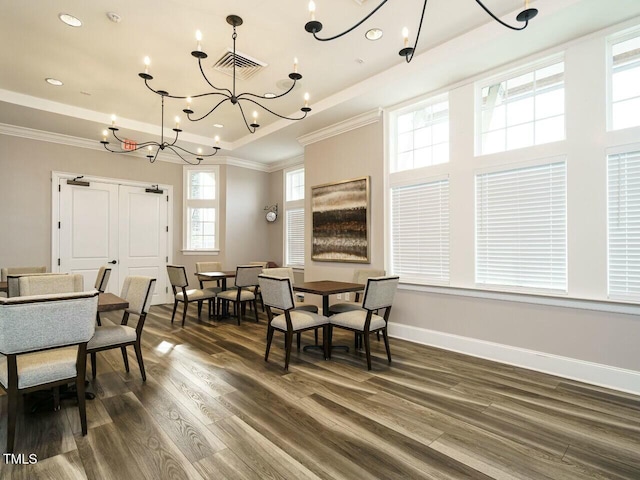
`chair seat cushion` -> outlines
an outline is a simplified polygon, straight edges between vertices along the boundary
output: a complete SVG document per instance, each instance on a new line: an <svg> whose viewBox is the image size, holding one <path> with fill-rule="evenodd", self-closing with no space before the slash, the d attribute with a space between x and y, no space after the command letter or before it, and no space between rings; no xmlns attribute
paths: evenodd
<svg viewBox="0 0 640 480"><path fill-rule="evenodd" d="M327 317L309 311L291 310L290 314L292 325L294 331L306 329L311 327L324 325L328 323ZM283 314L272 319L271 326L279 330L286 331L287 329L286 316Z"/></svg>
<svg viewBox="0 0 640 480"><path fill-rule="evenodd" d="M329 320L332 325L345 327L351 329L363 331L367 314L366 310L362 309L360 310L355 310L337 314L329 317ZM371 319L369 331L372 331L386 326L385 320L381 316L373 314Z"/></svg>
<svg viewBox="0 0 640 480"><path fill-rule="evenodd" d="M96 326L93 338L88 342L87 349L89 350L101 348L107 346L131 342L135 341L137 336L135 328L123 325L104 325L102 326Z"/></svg>
<svg viewBox="0 0 640 480"><path fill-rule="evenodd" d="M77 376L76 364L78 351L78 347L66 347L20 355L17 356L18 383L18 388L21 389L66 379L72 379ZM0 355L0 383L6 388L8 385L8 374L7 357Z"/></svg>
<svg viewBox="0 0 640 480"><path fill-rule="evenodd" d="M352 302L340 302L342 303L337 303L330 306L330 312L335 313L342 313L357 310L363 310L362 303Z"/></svg>
<svg viewBox="0 0 640 480"><path fill-rule="evenodd" d="M187 296L188 301L194 301L203 300L216 297L217 293L208 289L203 290L195 289L186 290ZM179 301L184 301L184 296L182 292L180 292L175 295L175 298Z"/></svg>
<svg viewBox="0 0 640 480"><path fill-rule="evenodd" d="M223 291L221 287L207 287L202 290L205 292L211 292L216 294L222 291Z"/></svg>
<svg viewBox="0 0 640 480"><path fill-rule="evenodd" d="M236 301L238 294L237 290L227 290L217 294L217 297L225 300ZM242 289L240 299L240 301L250 301L255 299L254 293L245 289Z"/></svg>
<svg viewBox="0 0 640 480"><path fill-rule="evenodd" d="M312 304L295 301L294 304L294 310L313 312L311 313L318 313L318 307ZM271 310L275 315L279 315L283 313L283 311L272 306Z"/></svg>

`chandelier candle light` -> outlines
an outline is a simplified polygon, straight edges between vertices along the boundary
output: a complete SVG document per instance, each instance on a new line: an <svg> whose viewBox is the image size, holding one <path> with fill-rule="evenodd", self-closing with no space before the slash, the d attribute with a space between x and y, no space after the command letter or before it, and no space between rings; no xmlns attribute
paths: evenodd
<svg viewBox="0 0 640 480"><path fill-rule="evenodd" d="M230 15L226 17L227 23L233 27L233 82L232 89L218 87L213 84L205 74L201 61L209 57L202 49L202 32L196 31L197 48L190 54L197 59L200 71L205 81L215 90L209 92L188 96L181 96L169 95L165 90L156 90L148 84L153 78L149 73L148 65L145 61L145 71L139 75L144 81L148 89L163 97L186 100L186 108L182 109L190 121L200 121L212 114L216 109L226 102L238 106L244 122L249 132L253 134L259 126L257 110L253 112L251 123L248 121L241 103L251 103L280 118L294 121L304 119L311 110L309 106L309 96L307 92L304 97L305 101L304 106L300 109L303 114L299 117L291 117L279 114L263 105L257 100L271 100L283 97L293 90L296 84L303 77L298 71L298 61L295 57L293 71L287 76L293 81L290 87L284 92L278 95L261 95L248 92L236 93L236 66L237 62L236 49L237 27L243 24L242 18L236 15ZM195 116L191 105L192 99L210 96L220 100L205 113L199 116Z"/></svg>
<svg viewBox="0 0 640 480"><path fill-rule="evenodd" d="M323 41L330 41L341 37L349 33L358 27L376 13L389 0L384 0L362 19L354 25L343 32L330 37L321 38L316 35L323 29L323 24L315 19L316 7L314 0L310 0L308 7L310 16L310 20L305 25L305 30L313 35L316 40ZM523 30L528 26L529 20L533 19L538 13L538 10L534 8L529 8L529 0L525 0L524 10L519 13L515 19L519 22L524 22L524 25L514 26L504 22L499 18L484 5L481 0L475 0L478 5L490 16L496 21L507 28L518 31ZM418 43L425 13L428 0L424 0L424 2L417 31L415 42L413 47L409 47L409 36L406 27L403 30L403 48L399 51L399 55L404 57L407 63L411 62Z"/></svg>

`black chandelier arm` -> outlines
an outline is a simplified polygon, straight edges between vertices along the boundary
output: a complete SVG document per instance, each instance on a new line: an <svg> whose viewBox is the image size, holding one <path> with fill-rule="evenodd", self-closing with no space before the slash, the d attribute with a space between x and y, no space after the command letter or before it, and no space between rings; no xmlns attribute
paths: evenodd
<svg viewBox="0 0 640 480"><path fill-rule="evenodd" d="M295 121L304 119L307 115L310 110L310 109L306 111L303 111L304 114L299 118L294 118L286 116L281 115L268 108L253 100L249 98L242 98L242 100L253 103L254 104L265 110L273 115L283 119ZM239 102L238 105L240 105Z"/></svg>
<svg viewBox="0 0 640 480"><path fill-rule="evenodd" d="M506 27L513 30L518 31L524 30L528 25L529 19L524 20L524 25L519 27L515 27L511 25L506 23L500 19L493 13L489 9L489 8L484 5L481 0L475 0L477 4L481 6L482 9L488 14L496 21Z"/></svg>
<svg viewBox="0 0 640 480"><path fill-rule="evenodd" d="M407 63L411 62L416 51L419 40L424 17L428 1L429 0L425 0L423 6L422 12L418 26L415 42L413 48L409 54L404 57Z"/></svg>
<svg viewBox="0 0 640 480"><path fill-rule="evenodd" d="M222 95L226 97L219 102L205 114L198 118L192 118L190 113L187 113L187 118L191 121L198 121L202 120L207 117L211 114L222 104L227 101L231 101L231 98L226 96L225 94L215 92L211 92L211 93L199 95L197 96L212 95L216 94L218 95Z"/></svg>
<svg viewBox="0 0 640 480"><path fill-rule="evenodd" d="M323 38L318 37L315 31L311 32L316 40L323 41L330 41L341 37L349 33L358 27L362 24L377 12L383 5L387 3L388 0L382 0L382 2L360 21L348 29L343 32L338 34L331 37Z"/></svg>
<svg viewBox="0 0 640 480"><path fill-rule="evenodd" d="M176 153L178 153L174 150L177 149L187 154L197 157L211 157L217 154L219 150L219 148L213 147L214 148L214 152L210 154L202 154L193 152L187 149L177 145L166 145L165 148L169 148Z"/></svg>
<svg viewBox="0 0 640 480"><path fill-rule="evenodd" d="M159 146L159 143L154 141L148 141L141 143L137 144L136 143L137 147L131 150L124 150L121 152L115 152L118 153L127 153L136 151L140 149L145 148L149 146ZM122 143L126 143L127 140L122 138L118 137L116 133L117 129L111 127L109 128L111 131L113 136L118 142Z"/></svg>
<svg viewBox="0 0 640 480"><path fill-rule="evenodd" d="M228 92L229 96L233 95L231 91L232 90L230 90L226 88L221 88L217 87L210 81L206 75L202 66L201 58L198 58L198 63L200 71L202 75L205 80L210 86L216 90L221 91ZM234 59L235 61L235 56Z"/></svg>
<svg viewBox="0 0 640 480"><path fill-rule="evenodd" d="M257 127L251 127L249 123L247 121L246 116L240 102L238 102L237 105L239 107L244 123L248 130L251 134L255 133ZM250 101L249 99L245 99L245 100ZM256 104L258 103L256 102L252 102Z"/></svg>
<svg viewBox="0 0 640 480"><path fill-rule="evenodd" d="M282 93L278 95L271 97L266 97L262 95L255 94L248 92L244 92L237 95L238 100L245 99L250 100L246 97L252 97L267 100L271 100L283 97L293 90L297 82L297 81L294 77L292 85L289 88L289 89Z"/></svg>
<svg viewBox="0 0 640 480"><path fill-rule="evenodd" d="M181 150L185 150L176 146L168 145L164 147L169 149L186 163L190 165L199 165L201 160L197 160L197 162L193 162L188 159L184 157L177 151L176 152L176 148L180 148ZM159 150L156 153L156 157L157 157ZM186 151L186 149L185 152L190 153L190 152ZM155 162L155 157L154 160Z"/></svg>

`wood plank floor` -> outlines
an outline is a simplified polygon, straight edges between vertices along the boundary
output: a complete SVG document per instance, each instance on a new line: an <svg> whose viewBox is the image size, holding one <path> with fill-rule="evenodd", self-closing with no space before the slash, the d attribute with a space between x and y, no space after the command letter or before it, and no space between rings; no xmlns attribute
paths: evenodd
<svg viewBox="0 0 640 480"><path fill-rule="evenodd" d="M197 322L193 306L185 328L170 325L170 306L153 306L142 337L148 380L142 383L133 349L128 352L132 372L126 374L119 349L98 353L98 377L90 386L98 398L87 403L89 435L81 436L76 402L67 399L59 412L29 413L31 399L27 398L18 422L16 453L37 454L38 464L16 465L0 462L0 479L271 479L640 479L640 397L454 353L391 339L393 365L387 365L383 344L372 339L374 369L368 373L363 352L334 353L332 361L324 361L318 352L294 353L288 374L284 371L283 338L276 333L269 363L264 362L266 319L263 313L259 324L248 319L238 327L233 320ZM6 433L6 394L0 397L0 442L4 448ZM351 335L337 331L335 343L354 343ZM118 321L117 311L103 316ZM311 333L303 338L303 344L312 342Z"/></svg>

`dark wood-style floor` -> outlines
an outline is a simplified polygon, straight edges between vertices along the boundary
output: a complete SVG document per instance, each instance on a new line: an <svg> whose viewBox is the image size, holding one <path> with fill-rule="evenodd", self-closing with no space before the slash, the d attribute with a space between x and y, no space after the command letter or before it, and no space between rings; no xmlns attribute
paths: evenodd
<svg viewBox="0 0 640 480"><path fill-rule="evenodd" d="M288 374L283 369L283 337L276 334L269 363L264 362L266 322L263 313L259 325L249 320L238 326L233 321L197 323L193 305L185 329L170 324L171 307L159 306L151 309L143 339L148 381L142 383L132 349L129 354L132 373L126 374L119 349L99 354L98 376L93 386L98 398L87 403L89 435L82 437L75 402L67 399L60 412L26 413L19 418L16 453L37 454L38 463L29 466L0 464L0 478L93 479L412 479L426 478L571 479L640 479L640 398L518 368L392 339L393 366L387 366L382 342L373 341L374 357L373 370L368 373L363 352L335 353L332 361L324 361L317 352L294 354ZM0 397L0 443L5 443L7 401L4 395ZM337 334L337 341L353 343L352 336ZM119 319L116 312L104 316ZM311 334L302 339L311 342Z"/></svg>

